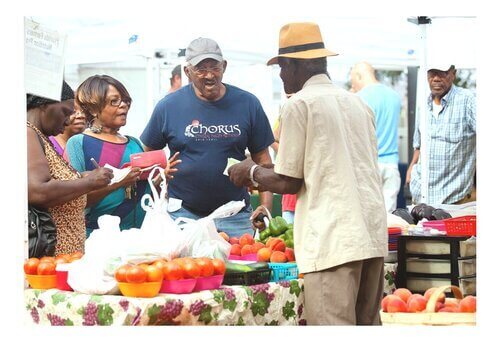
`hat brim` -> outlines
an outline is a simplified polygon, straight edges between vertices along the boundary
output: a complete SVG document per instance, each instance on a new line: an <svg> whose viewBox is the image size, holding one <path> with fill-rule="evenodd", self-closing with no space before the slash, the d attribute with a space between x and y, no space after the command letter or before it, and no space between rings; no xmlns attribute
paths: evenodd
<svg viewBox="0 0 500 342"><path fill-rule="evenodd" d="M206 59L213 59L218 61L221 62L223 61L223 57L221 55L217 54L204 54L194 57L190 60L187 60L185 61L193 66L195 66L198 64L202 61Z"/></svg>
<svg viewBox="0 0 500 342"><path fill-rule="evenodd" d="M278 55L270 59L267 63L267 65L279 64L278 63L278 59L279 57L283 57L301 59L312 59L332 56L336 56L339 54L326 49L322 48L320 49L309 50L303 51L290 53Z"/></svg>
<svg viewBox="0 0 500 342"><path fill-rule="evenodd" d="M434 70L442 71L446 72L447 71L455 65L451 64L432 64L432 63L427 66L427 71Z"/></svg>

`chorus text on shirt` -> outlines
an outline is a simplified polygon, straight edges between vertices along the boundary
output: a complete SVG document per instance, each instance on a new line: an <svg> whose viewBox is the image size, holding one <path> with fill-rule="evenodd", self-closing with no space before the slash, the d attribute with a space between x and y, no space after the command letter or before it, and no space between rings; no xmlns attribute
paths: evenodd
<svg viewBox="0 0 500 342"><path fill-rule="evenodd" d="M236 137L241 135L241 131L238 124L232 125L212 125L206 126L201 123L197 120L193 120L193 121L190 125L186 126L184 135L188 137L199 139L214 139Z"/></svg>

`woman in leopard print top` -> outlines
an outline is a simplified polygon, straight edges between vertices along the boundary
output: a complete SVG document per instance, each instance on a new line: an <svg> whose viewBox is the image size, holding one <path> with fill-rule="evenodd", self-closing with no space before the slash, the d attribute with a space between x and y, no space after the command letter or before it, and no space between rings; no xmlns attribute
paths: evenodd
<svg viewBox="0 0 500 342"><path fill-rule="evenodd" d="M63 80L63 88L60 102L33 95L27 94L28 184L28 203L36 207L47 208L56 226L57 234L57 240L55 255L64 254L69 254L79 251L84 252L85 232L84 210L86 203L86 193L107 186L112 178L111 170L103 168L82 174L79 173L66 163L64 159L58 154L48 137L63 132L70 116L74 110L74 92Z"/></svg>

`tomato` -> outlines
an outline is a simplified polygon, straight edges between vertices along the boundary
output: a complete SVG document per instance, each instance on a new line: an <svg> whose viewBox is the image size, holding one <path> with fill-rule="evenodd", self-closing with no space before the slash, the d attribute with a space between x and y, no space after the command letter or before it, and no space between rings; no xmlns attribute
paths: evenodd
<svg viewBox="0 0 500 342"><path fill-rule="evenodd" d="M24 263L24 270L25 274L34 275L38 274L37 273L37 268L40 262L41 261L37 258L28 258Z"/></svg>
<svg viewBox="0 0 500 342"><path fill-rule="evenodd" d="M196 278L200 277L201 273L201 269L194 260L186 260L183 265L182 268L184 272L184 278Z"/></svg>
<svg viewBox="0 0 500 342"><path fill-rule="evenodd" d="M44 262L46 261L50 262L55 263L55 257L49 256L42 256L44 257L40 258L40 262Z"/></svg>
<svg viewBox="0 0 500 342"><path fill-rule="evenodd" d="M210 258L197 258L193 260L195 261L195 263L200 267L201 271L200 277L208 277L213 275L214 273L214 266Z"/></svg>
<svg viewBox="0 0 500 342"><path fill-rule="evenodd" d="M70 263L71 261L71 257L67 254L62 254L55 257L55 262L56 264L63 263Z"/></svg>
<svg viewBox="0 0 500 342"><path fill-rule="evenodd" d="M126 273L126 281L129 283L141 283L145 282L147 278L147 274L145 270L142 268L138 266L131 266Z"/></svg>
<svg viewBox="0 0 500 342"><path fill-rule="evenodd" d="M52 262L46 262L48 261L43 262L41 261L38 266L37 269L37 274L40 275L55 275L56 273L56 264Z"/></svg>
<svg viewBox="0 0 500 342"><path fill-rule="evenodd" d="M172 261L168 261L167 263L166 261L162 268L162 272L164 276L164 279L169 280L176 280L183 279L183 270L178 262Z"/></svg>
<svg viewBox="0 0 500 342"><path fill-rule="evenodd" d="M167 262L166 260L162 259L157 259L159 260L155 260L152 264L152 265L157 267L161 269L163 268L163 267Z"/></svg>
<svg viewBox="0 0 500 342"><path fill-rule="evenodd" d="M226 267L225 266L225 262L221 259L212 259L212 263L214 267L214 274L217 275L223 275L225 272Z"/></svg>
<svg viewBox="0 0 500 342"><path fill-rule="evenodd" d="M117 282L127 282L126 277L127 272L128 270L131 266L127 264L126 264L117 268L115 272L115 278Z"/></svg>
<svg viewBox="0 0 500 342"><path fill-rule="evenodd" d="M147 282L161 282L163 279L163 273L162 269L156 266L152 265L148 265L147 269L146 267L147 278Z"/></svg>
<svg viewBox="0 0 500 342"><path fill-rule="evenodd" d="M149 265L150 264L142 263L138 265L140 267L146 271Z"/></svg>

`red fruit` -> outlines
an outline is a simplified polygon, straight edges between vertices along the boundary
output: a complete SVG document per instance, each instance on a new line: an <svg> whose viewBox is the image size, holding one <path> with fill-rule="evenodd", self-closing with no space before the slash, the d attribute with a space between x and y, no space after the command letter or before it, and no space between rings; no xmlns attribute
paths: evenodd
<svg viewBox="0 0 500 342"><path fill-rule="evenodd" d="M262 248L257 252L257 261L260 262L269 262L270 260L271 254L272 252L270 248L266 247Z"/></svg>
<svg viewBox="0 0 500 342"><path fill-rule="evenodd" d="M147 274L145 270L141 267L137 266L132 266L127 270L126 277L126 281L129 283L141 283L146 282L147 278Z"/></svg>
<svg viewBox="0 0 500 342"><path fill-rule="evenodd" d="M461 312L472 313L476 312L476 297L474 296L469 295L460 301L459 306L459 311Z"/></svg>
<svg viewBox="0 0 500 342"><path fill-rule="evenodd" d="M115 278L117 282L127 282L126 277L127 272L131 265L127 264L126 264L117 268L115 272Z"/></svg>
<svg viewBox="0 0 500 342"><path fill-rule="evenodd" d="M437 312L460 312L458 308L451 306L444 306L444 307L438 310Z"/></svg>
<svg viewBox="0 0 500 342"><path fill-rule="evenodd" d="M232 245L230 250L230 254L233 255L241 256L241 246L239 244L236 244Z"/></svg>
<svg viewBox="0 0 500 342"><path fill-rule="evenodd" d="M255 254L254 250L252 245L246 244L247 245L243 245L241 249L241 256L242 256L250 254Z"/></svg>
<svg viewBox="0 0 500 342"><path fill-rule="evenodd" d="M388 301L392 298L399 298L399 297L392 294L389 294L382 299L381 304L381 308L383 312L387 312L387 307Z"/></svg>
<svg viewBox="0 0 500 342"><path fill-rule="evenodd" d="M163 274L162 269L156 266L152 265L148 265L146 269L145 269L147 276L147 282L161 282L163 279Z"/></svg>
<svg viewBox="0 0 500 342"><path fill-rule="evenodd" d="M287 261L287 259L285 253L280 251L273 251L271 255L270 260L273 263L286 263Z"/></svg>
<svg viewBox="0 0 500 342"><path fill-rule="evenodd" d="M445 307L444 303L440 302L436 302L435 309L434 311L436 312L440 312L438 311Z"/></svg>
<svg viewBox="0 0 500 342"><path fill-rule="evenodd" d="M24 270L25 274L33 275L37 275L37 270L39 263L40 265L40 260L37 258L28 258L24 263Z"/></svg>
<svg viewBox="0 0 500 342"><path fill-rule="evenodd" d="M244 233L239 239L239 243L241 246L242 247L246 245L252 245L254 244L254 240L252 236L250 234L246 233Z"/></svg>
<svg viewBox="0 0 500 342"><path fill-rule="evenodd" d="M201 268L192 259L190 260L188 259L183 263L182 268L184 272L184 278L190 279L192 278L196 278L200 277L201 273Z"/></svg>
<svg viewBox="0 0 500 342"><path fill-rule="evenodd" d="M429 288L429 289L425 291L424 296L428 301L429 299L432 294L436 289L434 286L433 288ZM445 299L446 298L444 293L441 293L438 298L438 302L444 303Z"/></svg>
<svg viewBox="0 0 500 342"><path fill-rule="evenodd" d="M264 248L266 246L261 242L256 242L252 245L253 249L253 253L257 253L260 249Z"/></svg>
<svg viewBox="0 0 500 342"><path fill-rule="evenodd" d="M50 262L44 261L46 262L40 262L37 268L37 274L40 275L55 275L56 273L56 266L55 262Z"/></svg>
<svg viewBox="0 0 500 342"><path fill-rule="evenodd" d="M408 298L413 294L408 289L404 288L399 288L395 290L393 294L399 297L406 303L408 303Z"/></svg>
<svg viewBox="0 0 500 342"><path fill-rule="evenodd" d="M408 311L411 312L421 312L425 310L426 309L427 301L423 295L419 294L412 294L408 299L408 303L407 301L408 307Z"/></svg>
<svg viewBox="0 0 500 342"><path fill-rule="evenodd" d="M194 260L201 270L201 277L209 277L213 275L214 273L214 267L211 259L205 257L203 258L198 258L194 259Z"/></svg>
<svg viewBox="0 0 500 342"><path fill-rule="evenodd" d="M285 255L289 263L290 262L295 261L295 257L294 250L293 248L288 248L288 246L285 250Z"/></svg>
<svg viewBox="0 0 500 342"><path fill-rule="evenodd" d="M55 262L56 264L63 263L70 263L71 261L71 257L67 254L61 254L55 257Z"/></svg>
<svg viewBox="0 0 500 342"><path fill-rule="evenodd" d="M408 307L406 303L397 296L388 299L387 308L387 312L389 313L404 312L408 312Z"/></svg>
<svg viewBox="0 0 500 342"><path fill-rule="evenodd" d="M183 270L181 266L180 267L180 263L172 261L168 261L162 266L162 270L164 277L164 279L169 280L176 280L183 279Z"/></svg>
<svg viewBox="0 0 500 342"><path fill-rule="evenodd" d="M225 272L226 267L225 266L225 262L221 259L212 259L212 263L214 267L214 274L217 275L223 275Z"/></svg>
<svg viewBox="0 0 500 342"><path fill-rule="evenodd" d="M236 237L231 237L229 240L229 242L231 245L238 244L239 244L239 239Z"/></svg>

